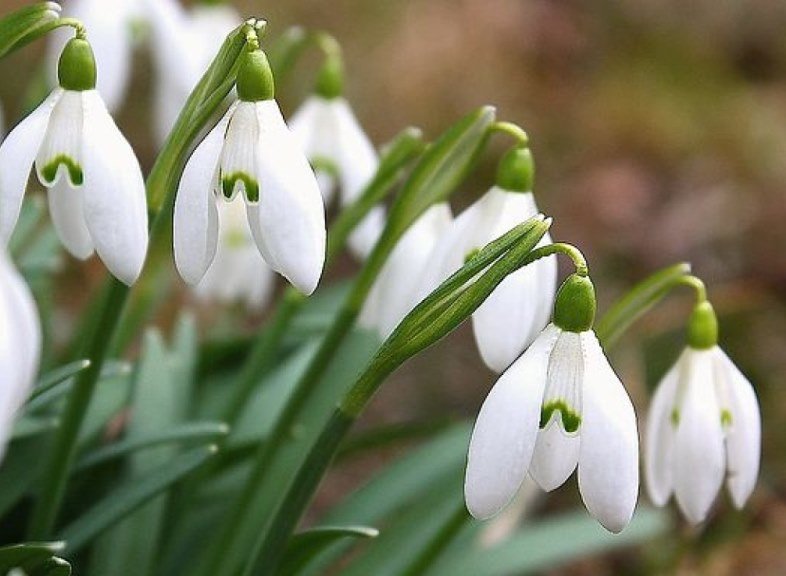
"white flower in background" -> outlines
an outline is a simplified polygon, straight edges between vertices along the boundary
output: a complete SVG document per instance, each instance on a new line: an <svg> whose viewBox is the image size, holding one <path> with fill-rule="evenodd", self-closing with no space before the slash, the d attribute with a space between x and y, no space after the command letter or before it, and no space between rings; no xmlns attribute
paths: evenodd
<svg viewBox="0 0 786 576"><path fill-rule="evenodd" d="M141 169L132 148L117 128L95 87L95 68L89 43L77 38L67 44L59 64L61 85L33 112L14 129L0 147L0 240L6 244L16 224L31 167L34 163L39 182L48 188L48 202L54 226L65 247L77 258L86 259L95 250L108 268L119 279L130 286L138 277L145 259L148 238L145 190Z"/></svg>
<svg viewBox="0 0 786 576"><path fill-rule="evenodd" d="M497 185L458 216L433 249L423 275L418 298L423 298L463 265L467 257L522 222L539 213L532 192L532 160L528 149L514 149L503 159ZM536 337L548 322L556 290L557 266L555 256L550 256L523 268L507 277L473 315L473 330L481 356L488 367L498 373L506 369ZM547 233L538 245L551 244L551 237Z"/></svg>
<svg viewBox="0 0 786 576"><path fill-rule="evenodd" d="M240 15L232 6L225 4L198 4L188 11L176 0L141 0L152 31L152 53L156 68L156 80L154 87L155 134L159 143L163 143L174 125L191 92L198 82L219 50L226 36L241 23Z"/></svg>
<svg viewBox="0 0 786 576"><path fill-rule="evenodd" d="M126 94L131 75L133 44L133 23L142 16L139 0L63 0L62 16L80 20L87 29L97 65L101 72L97 84L97 89L109 110L113 112L119 108ZM48 48L49 70L55 70L59 56L70 37L69 30L61 29L51 32Z"/></svg>
<svg viewBox="0 0 786 576"><path fill-rule="evenodd" d="M431 250L438 240L450 226L452 219L450 207L444 202L431 207L409 228L399 241L385 263L364 305L360 318L360 324L367 328L376 329L384 339L389 336L398 324L418 302L418 287Z"/></svg>
<svg viewBox="0 0 786 576"><path fill-rule="evenodd" d="M0 378L2 382L0 389L0 456L4 452L17 412L27 399L37 374L41 347L41 332L37 309L31 293L23 278L17 271L3 249L0 248Z"/></svg>
<svg viewBox="0 0 786 576"><path fill-rule="evenodd" d="M340 189L340 202L343 207L355 201L375 175L378 167L378 156L373 145L363 130L345 98L341 95L342 89L341 65L337 56L328 59L322 70L315 94L309 97L293 115L290 124L293 133L317 171L319 184L326 204L331 202L337 183ZM353 253L360 258L366 258L376 243L385 225L385 210L380 205L372 209L349 237L348 244Z"/></svg>
<svg viewBox="0 0 786 576"><path fill-rule="evenodd" d="M735 507L742 508L754 489L759 469L761 434L761 419L756 395L751 384L716 343L718 334L715 328L715 335L702 342L690 344L658 385L650 407L647 425L645 472L649 495L655 505L664 506L673 493L681 510L689 522L697 524L704 520L724 481ZM714 321L714 314L708 302L698 306L690 324L694 324L697 314L711 315L710 326Z"/></svg>
<svg viewBox="0 0 786 576"><path fill-rule="evenodd" d="M273 292L275 275L260 254L254 242L248 223L244 207L241 202L218 202L219 235L216 256L204 276L195 289L197 296L205 300L213 300L226 304L236 302L242 302L253 308L261 308L268 303Z"/></svg>
<svg viewBox="0 0 786 576"><path fill-rule="evenodd" d="M311 294L316 288L324 266L326 239L324 206L314 174L305 156L286 125L273 95L272 74L263 52L258 50L244 54L237 81L239 101L232 105L224 117L195 150L187 164L180 183L174 210L174 251L177 268L185 281L194 285L201 280L215 256L218 243L219 223L217 205L219 201L242 201L235 198L242 193L250 229L258 249L269 266L284 276L302 293Z"/></svg>
<svg viewBox="0 0 786 576"><path fill-rule="evenodd" d="M566 302L570 302L565 287L583 289L591 288L589 281L574 275L565 284L557 297L554 324L549 324L528 349L501 376L484 402L476 421L470 443L465 484L465 497L468 509L475 518L484 519L494 516L512 500L528 473L545 490L550 491L563 484L577 467L579 489L588 512L608 530L619 533L628 523L634 510L638 492L638 440L635 414L629 397L607 360L594 333L590 328L592 315L587 322L567 323L560 320L560 298L565 293Z"/></svg>

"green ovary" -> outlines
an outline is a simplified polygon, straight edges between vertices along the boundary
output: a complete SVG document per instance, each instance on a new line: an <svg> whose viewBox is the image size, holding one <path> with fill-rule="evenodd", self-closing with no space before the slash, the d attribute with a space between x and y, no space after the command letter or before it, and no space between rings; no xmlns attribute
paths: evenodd
<svg viewBox="0 0 786 576"><path fill-rule="evenodd" d="M47 184L53 184L57 178L57 174L61 165L66 167L69 177L70 183L74 186L81 186L84 181L83 171L80 165L72 158L64 154L60 154L55 157L46 164L41 171L41 174Z"/></svg>
<svg viewBox="0 0 786 576"><path fill-rule="evenodd" d="M568 433L575 433L579 429L581 422L581 416L574 410L563 400L555 400L543 405L541 412L540 429L544 429L556 411L560 412L563 428Z"/></svg>
<svg viewBox="0 0 786 576"><path fill-rule="evenodd" d="M222 192L225 198L230 199L233 197L236 183L239 181L243 184L246 200L251 203L255 203L259 201L259 185L257 181L246 173L240 172L236 172L229 174L222 175Z"/></svg>

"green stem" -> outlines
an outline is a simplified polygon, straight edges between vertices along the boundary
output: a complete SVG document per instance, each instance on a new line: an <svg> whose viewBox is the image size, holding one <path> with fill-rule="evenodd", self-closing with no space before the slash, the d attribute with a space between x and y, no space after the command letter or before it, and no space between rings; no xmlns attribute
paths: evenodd
<svg viewBox="0 0 786 576"><path fill-rule="evenodd" d="M39 498L36 502L28 532L31 540L45 540L51 536L64 493L68 475L76 453L76 443L82 422L88 407L106 356L108 339L107 335L114 331L119 315L129 291L128 287L114 278L106 291L100 314L94 317L94 323L89 333L86 348L80 356L90 359L91 365L77 376L67 402L58 431L42 476L42 484Z"/></svg>
<svg viewBox="0 0 786 576"><path fill-rule="evenodd" d="M521 146L527 146L529 143L529 138L525 130L516 124L511 122L499 121L492 124L489 129L493 132L498 133L505 134L512 137Z"/></svg>
<svg viewBox="0 0 786 576"><path fill-rule="evenodd" d="M587 262L584 256L578 248L570 244L564 243L553 243L537 248L530 253L529 261L533 261L555 254L563 254L569 257L572 261L579 276L587 277L589 272Z"/></svg>

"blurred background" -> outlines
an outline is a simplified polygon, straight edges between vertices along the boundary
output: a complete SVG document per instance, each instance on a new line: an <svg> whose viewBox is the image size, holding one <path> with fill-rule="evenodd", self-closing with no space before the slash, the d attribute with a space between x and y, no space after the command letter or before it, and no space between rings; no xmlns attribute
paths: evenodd
<svg viewBox="0 0 786 576"><path fill-rule="evenodd" d="M346 95L376 145L382 144L407 125L418 126L431 138L460 116L481 104L495 104L500 118L520 124L528 131L537 164L536 197L542 210L555 218L554 237L580 245L590 260L602 310L629 286L663 266L685 259L704 280L721 318L722 345L756 386L761 401L765 432L759 485L745 512L734 512L724 495L706 527L691 532L674 513L676 530L644 547L556 568L551 574L785 574L786 492L786 391L786 49L786 3L763 0L656 0L583 2L560 0L352 0L234 1L241 13L267 18L272 39L294 24L333 33L344 47L347 73ZM383 389L364 418L363 426L473 417L495 377L480 362L467 326L405 367ZM634 327L610 355L643 415L650 390L683 345L682 327L693 295L679 292ZM148 168L154 159L150 100L151 62L142 49L135 60L134 84L117 120ZM40 42L0 63L0 97L8 125L13 125L27 106L26 97L45 50ZM62 331L67 334L101 275L101 264L66 267L58 280L62 283ZM317 505L331 502L407 446L400 446L338 467L323 487ZM456 211L478 197L492 182L497 158L509 143L499 136L455 201ZM308 95L320 58L312 53L277 91L286 114ZM533 506L532 515L578 506L578 492L571 485ZM347 257L335 275L348 275L356 265ZM261 319L239 314L250 331ZM208 331L215 312L202 310ZM4 11L26 2L3 0ZM158 320L165 326L170 315L166 307Z"/></svg>

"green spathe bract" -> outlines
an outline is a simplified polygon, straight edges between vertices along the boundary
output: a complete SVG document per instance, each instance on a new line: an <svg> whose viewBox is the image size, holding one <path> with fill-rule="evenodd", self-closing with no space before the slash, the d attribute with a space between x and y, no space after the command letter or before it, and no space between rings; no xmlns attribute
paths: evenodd
<svg viewBox="0 0 786 576"><path fill-rule="evenodd" d="M597 306L596 302L594 286L589 277L577 274L572 274L564 282L557 293L554 310L554 324L563 330L578 333L590 330L593 325Z"/></svg>
<svg viewBox="0 0 786 576"><path fill-rule="evenodd" d="M77 91L95 90L97 75L95 60L92 48L87 40L80 38L72 38L66 45L61 54L58 65L58 78L60 86L66 90Z"/></svg>
<svg viewBox="0 0 786 576"><path fill-rule="evenodd" d="M274 80L271 68L265 53L259 49L245 51L240 58L240 65L237 76L237 92L241 101L254 102L274 99L275 92Z"/></svg>

